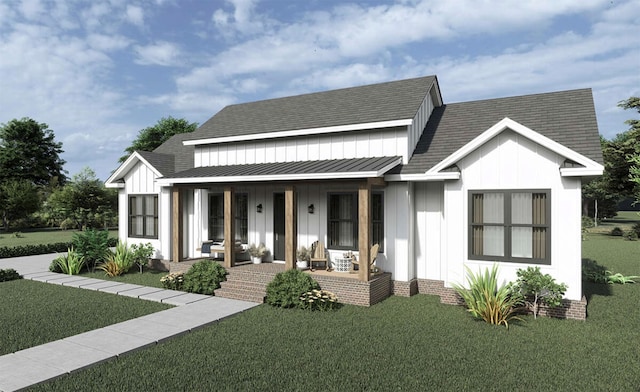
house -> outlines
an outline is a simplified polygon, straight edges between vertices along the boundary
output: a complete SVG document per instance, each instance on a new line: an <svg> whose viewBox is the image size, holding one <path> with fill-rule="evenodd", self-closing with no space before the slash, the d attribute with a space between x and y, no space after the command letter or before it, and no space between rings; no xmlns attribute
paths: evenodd
<svg viewBox="0 0 640 392"><path fill-rule="evenodd" d="M361 260L368 260L371 243L380 245L375 264L388 278L387 294L410 295L420 292L440 295L444 302L454 302L450 284L465 282L465 265L475 271L498 262L502 281L516 280L516 270L534 264L570 287L566 293L567 316L580 318L585 309L581 284L581 181L603 173L602 157L591 89L584 89L448 104L444 104L436 76L424 77L226 106L192 133L176 135L152 152L134 152L108 179L105 186L119 188L119 237L131 243L151 242L157 250L157 257L175 262L202 257L202 243L208 240L225 240L224 263L230 269L240 256L233 250L234 239L246 244L264 242L271 251L270 261L284 263L284 268L294 268L296 247L320 241L326 245L330 259L339 259L345 251L354 251ZM359 283L373 281L368 264L360 262Z"/></svg>

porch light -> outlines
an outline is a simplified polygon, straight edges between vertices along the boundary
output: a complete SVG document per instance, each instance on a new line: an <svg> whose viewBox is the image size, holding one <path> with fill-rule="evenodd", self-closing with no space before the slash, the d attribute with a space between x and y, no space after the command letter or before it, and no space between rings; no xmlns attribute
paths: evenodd
<svg viewBox="0 0 640 392"><path fill-rule="evenodd" d="M314 212L314 205L312 204L311 203L308 207L308 213L313 214Z"/></svg>
<svg viewBox="0 0 640 392"><path fill-rule="evenodd" d="M262 213L263 207L261 203L257 205L257 213Z"/></svg>

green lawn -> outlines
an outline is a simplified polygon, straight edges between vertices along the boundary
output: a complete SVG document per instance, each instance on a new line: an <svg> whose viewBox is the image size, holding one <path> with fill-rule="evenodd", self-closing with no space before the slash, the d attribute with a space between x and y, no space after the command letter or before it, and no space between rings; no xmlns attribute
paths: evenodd
<svg viewBox="0 0 640 392"><path fill-rule="evenodd" d="M613 228L618 227L625 231L629 230L635 223L640 222L640 215L638 215L638 212L630 211L619 211L615 217L611 218L605 219L599 222L598 227L596 227L589 229L589 233L594 233L609 234Z"/></svg>
<svg viewBox="0 0 640 392"><path fill-rule="evenodd" d="M0 283L0 355L2 355L120 322L170 308L169 305L83 289L67 287L27 280L16 280Z"/></svg>
<svg viewBox="0 0 640 392"><path fill-rule="evenodd" d="M526 318L526 322L513 324L509 330L473 320L462 307L442 305L435 296L418 295L410 298L392 297L370 308L346 306L337 311L325 313L278 309L263 305L221 322L167 342L36 387L33 390L155 390L162 391L185 390L284 390L335 391L358 390L427 390L476 391L513 390L572 391L637 390L640 380L640 337L638 328L640 317L640 284L619 286L585 284L584 289L589 300L587 321ZM584 255L617 272L640 275L640 243L591 233L584 243Z"/></svg>
<svg viewBox="0 0 640 392"><path fill-rule="evenodd" d="M74 230L53 230L27 231L21 231L16 233L0 231L0 247L8 247L54 243L69 242L72 240L74 234L79 232ZM117 230L110 230L110 237L117 238Z"/></svg>

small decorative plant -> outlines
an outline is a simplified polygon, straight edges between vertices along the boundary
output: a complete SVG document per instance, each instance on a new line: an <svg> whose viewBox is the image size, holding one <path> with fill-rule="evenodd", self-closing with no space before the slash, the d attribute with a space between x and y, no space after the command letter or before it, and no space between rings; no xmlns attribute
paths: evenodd
<svg viewBox="0 0 640 392"><path fill-rule="evenodd" d="M179 291L183 289L184 277L183 273L171 273L166 275L160 279L163 288L173 290L177 290Z"/></svg>
<svg viewBox="0 0 640 392"><path fill-rule="evenodd" d="M149 260L153 254L155 250L151 243L147 243L145 244L133 244L131 247L134 262L138 265L140 273L143 273L143 269L149 262Z"/></svg>
<svg viewBox="0 0 640 392"><path fill-rule="evenodd" d="M300 303L299 307L302 309L311 310L311 311L316 310L323 311L336 309L339 305L337 297L334 293L326 290L321 290L316 289L303 293L300 297Z"/></svg>
<svg viewBox="0 0 640 392"><path fill-rule="evenodd" d="M589 259L583 259L582 268L583 278L594 283L609 284L619 284L636 283L635 279L640 279L640 276L626 276L616 272L615 274L604 266L599 265L596 261Z"/></svg>
<svg viewBox="0 0 640 392"><path fill-rule="evenodd" d="M82 256L85 261L88 270L92 272L94 271L96 266L106 261L109 254L109 248L108 244L109 240L109 232L106 230L99 230L89 229L73 235L72 243L77 252Z"/></svg>
<svg viewBox="0 0 640 392"><path fill-rule="evenodd" d="M67 254L58 256L54 261L56 263L57 267L62 273L70 275L78 275L85 264L84 258L72 247L68 249Z"/></svg>
<svg viewBox="0 0 640 392"><path fill-rule="evenodd" d="M516 272L518 279L514 284L510 285L510 289L515 293L522 296L528 309L533 313L535 319L539 312L540 305L544 304L550 307L556 307L560 306L564 294L567 289L567 285L563 283L556 283L554 278L548 274L542 274L539 267L529 267L526 269L520 269Z"/></svg>
<svg viewBox="0 0 640 392"><path fill-rule="evenodd" d="M268 250L264 244L260 243L259 245L253 244L252 243L248 249L248 253L249 253L251 257L257 257L261 258L266 254Z"/></svg>
<svg viewBox="0 0 640 392"><path fill-rule="evenodd" d="M134 255L125 242L118 241L115 252L110 252L107 261L100 265L99 269L103 270L109 277L119 276L129 271L135 262L133 257Z"/></svg>
<svg viewBox="0 0 640 392"><path fill-rule="evenodd" d="M304 246L303 246L299 248L298 249L296 255L298 259L296 260L309 262L311 257L311 249Z"/></svg>
<svg viewBox="0 0 640 392"><path fill-rule="evenodd" d="M474 317L482 319L487 323L509 327L509 321L521 319L515 315L521 306L522 302L521 297L517 295L513 295L510 289L505 285L498 286L497 276L498 268L495 264L490 271L487 267L483 273L474 274L466 265L468 289L454 283L453 287L456 291L463 299L469 311Z"/></svg>

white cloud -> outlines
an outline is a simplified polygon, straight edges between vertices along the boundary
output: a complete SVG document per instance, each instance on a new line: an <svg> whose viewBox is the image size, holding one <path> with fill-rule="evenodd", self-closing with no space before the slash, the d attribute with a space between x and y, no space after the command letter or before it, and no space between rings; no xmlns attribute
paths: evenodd
<svg viewBox="0 0 640 392"><path fill-rule="evenodd" d="M44 7L40 0L22 0L19 7L20 11L25 18L29 20L36 20L42 17L45 11Z"/></svg>
<svg viewBox="0 0 640 392"><path fill-rule="evenodd" d="M121 50L127 47L131 44L131 40L123 36L119 35L91 34L87 36L87 43L93 48L100 51L108 52L112 51Z"/></svg>
<svg viewBox="0 0 640 392"><path fill-rule="evenodd" d="M233 14L222 9L217 9L212 16L212 20L220 32L227 37L233 36L237 33L244 35L254 35L264 33L266 28L274 23L273 21L264 15L258 15L255 11L258 0L227 0L226 3L230 4L233 8Z"/></svg>
<svg viewBox="0 0 640 392"><path fill-rule="evenodd" d="M181 52L178 46L169 42L162 41L155 44L146 46L140 46L138 45L134 47L137 57L135 60L136 63L142 65L151 65L170 66L179 65L180 60L182 60Z"/></svg>
<svg viewBox="0 0 640 392"><path fill-rule="evenodd" d="M125 17L128 22L139 27L144 26L144 12L142 8L138 6L127 5L125 13Z"/></svg>

